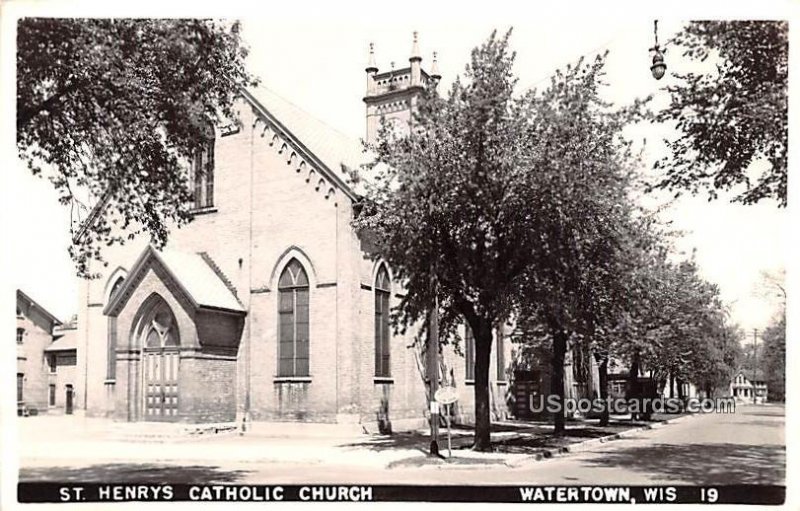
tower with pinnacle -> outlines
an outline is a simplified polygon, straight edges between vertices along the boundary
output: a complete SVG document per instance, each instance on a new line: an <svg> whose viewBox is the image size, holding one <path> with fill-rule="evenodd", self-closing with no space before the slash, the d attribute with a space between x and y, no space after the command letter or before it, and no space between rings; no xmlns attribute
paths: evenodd
<svg viewBox="0 0 800 511"><path fill-rule="evenodd" d="M422 58L419 48L418 33L414 31L411 53L408 67L394 69L394 64L390 70L380 73L375 60L374 45L370 43L368 64L366 68L367 82L366 94L363 99L366 105L366 141L371 144L375 141L383 118L393 124L395 129L402 133L406 133L411 129L412 113L416 107L421 92L428 88L435 88L440 79L436 53L434 52L430 74L421 68Z"/></svg>

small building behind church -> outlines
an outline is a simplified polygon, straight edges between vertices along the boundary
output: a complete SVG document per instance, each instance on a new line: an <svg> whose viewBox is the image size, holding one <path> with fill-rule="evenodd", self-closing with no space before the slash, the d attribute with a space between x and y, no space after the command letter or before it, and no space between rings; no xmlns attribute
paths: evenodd
<svg viewBox="0 0 800 511"><path fill-rule="evenodd" d="M16 395L18 415L26 416L48 413L71 413L77 405L76 384L78 377L76 373L77 361L77 344L75 319L65 324L21 290L17 290L16 305L16 346L17 354Z"/></svg>

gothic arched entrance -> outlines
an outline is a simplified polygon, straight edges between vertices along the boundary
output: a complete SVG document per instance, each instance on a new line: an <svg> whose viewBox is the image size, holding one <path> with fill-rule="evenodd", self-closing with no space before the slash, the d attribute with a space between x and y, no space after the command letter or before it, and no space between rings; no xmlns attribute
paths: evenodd
<svg viewBox="0 0 800 511"><path fill-rule="evenodd" d="M143 306L133 334L135 343L142 348L142 399L143 421L178 421L180 353L179 355L180 337L175 316L166 302L159 295L154 295Z"/></svg>

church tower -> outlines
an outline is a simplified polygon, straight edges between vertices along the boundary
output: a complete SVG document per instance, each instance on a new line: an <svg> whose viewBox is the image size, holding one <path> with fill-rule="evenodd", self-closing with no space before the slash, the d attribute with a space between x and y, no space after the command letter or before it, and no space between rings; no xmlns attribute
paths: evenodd
<svg viewBox="0 0 800 511"><path fill-rule="evenodd" d="M441 78L439 74L436 53L434 55L430 74L421 68L422 59L419 48L417 32L414 32L409 66L399 69L393 68L380 74L375 61L374 46L370 44L368 65L365 70L367 74L367 86L366 95L363 99L366 105L366 140L369 144L375 142L383 118L393 123L401 133L407 133L410 129L412 113L416 106L420 93L427 88L435 88Z"/></svg>

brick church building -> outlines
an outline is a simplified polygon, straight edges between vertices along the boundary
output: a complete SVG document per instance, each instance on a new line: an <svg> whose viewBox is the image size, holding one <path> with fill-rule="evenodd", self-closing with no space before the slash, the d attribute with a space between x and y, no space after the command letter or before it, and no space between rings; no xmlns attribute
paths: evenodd
<svg viewBox="0 0 800 511"><path fill-rule="evenodd" d="M78 391L87 415L112 417L121 421L169 421L189 423L225 423L247 421L295 421L351 424L372 432L389 421L395 429L422 426L428 406L415 328L396 336L389 327L388 312L405 293L387 263L369 260L351 223L359 196L346 171L364 162L361 141L350 139L265 88L243 91L238 104L238 123L215 127L204 154L192 164L207 171L192 183L195 196L195 218L189 225L172 231L168 246L161 252L139 239L103 252L109 266L91 269L102 277L83 282L78 325ZM415 35L409 66L379 73L372 54L366 70L366 138L372 140L383 117L407 127L419 92L436 85L439 78L435 60L430 73L424 70ZM463 356L445 348L442 378L459 389L459 418L469 421L474 409L470 336ZM494 417L506 417L511 346L502 330L497 332L490 380Z"/></svg>

